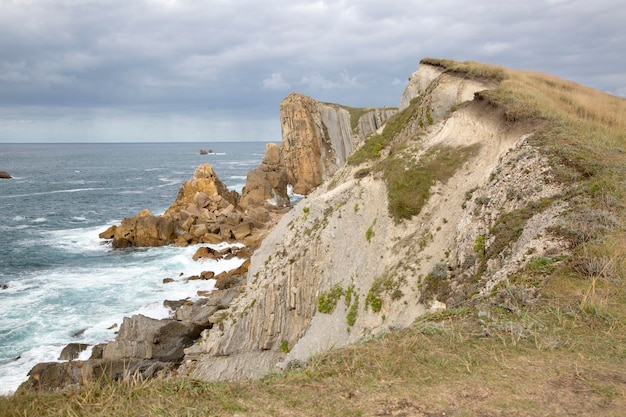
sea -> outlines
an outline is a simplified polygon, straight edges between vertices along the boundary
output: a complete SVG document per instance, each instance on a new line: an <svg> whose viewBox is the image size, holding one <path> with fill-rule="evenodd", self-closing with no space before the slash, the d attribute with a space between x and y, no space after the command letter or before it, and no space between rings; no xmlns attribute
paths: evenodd
<svg viewBox="0 0 626 417"><path fill-rule="evenodd" d="M58 361L61 350L71 342L93 345L114 339L124 317L140 314L155 318L167 318L172 312L163 306L163 301L196 297L197 290L214 290L214 280L186 281L186 277L208 270L218 273L238 267L243 261L238 259L198 262L191 260L198 246L148 248L112 249L110 242L98 238L99 233L146 208L154 214L162 214L175 199L181 185L192 177L196 167L208 162L229 189L241 192L248 171L257 167L264 155L266 142L213 142L209 144L196 143L4 144L0 144L0 170L9 172L13 178L0 181L0 395L10 395L25 380L30 369L39 362ZM210 148L214 153L201 156L199 148ZM89 358L89 349L82 353L80 359ZM174 282L163 284L163 278L173 278Z"/></svg>

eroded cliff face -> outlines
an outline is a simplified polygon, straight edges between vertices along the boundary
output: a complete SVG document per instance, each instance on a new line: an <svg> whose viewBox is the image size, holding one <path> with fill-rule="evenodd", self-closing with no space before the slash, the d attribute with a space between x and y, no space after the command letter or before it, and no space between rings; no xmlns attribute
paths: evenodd
<svg viewBox="0 0 626 417"><path fill-rule="evenodd" d="M563 191L551 179L549 162L528 143L533 127L511 125L493 108L473 94L489 86L487 81L475 81L423 64L418 71L427 75L418 95L407 107L408 115L425 113L410 106L427 106L433 121L425 125L420 117L411 118L393 140L393 145L381 150L381 158L360 166L340 165L333 147L321 139L325 124L319 106L311 99L298 95L289 96L281 107L284 140L282 150L286 161L302 158L310 163L306 169L287 168L322 182L314 189L315 180L300 182L299 192L311 190L308 196L282 218L252 257L245 290L224 312L218 326L204 332L200 342L187 349L183 370L203 379L236 379L258 377L296 361L306 361L312 354L349 344L396 326L407 326L426 311L461 303L472 294L491 291L504 279L527 265L533 258L565 246L548 232L566 206L549 203ZM445 149L472 149L446 180L435 182L421 211L410 219L398 221L390 216L387 184L380 161L395 158L420 166L430 153ZM516 237L504 243L488 231L496 230L510 215L524 211L524 223ZM298 132L309 132L312 143L307 148L299 144ZM322 155L335 162L334 175L324 169ZM356 146L340 133L346 154ZM340 109L331 111L341 119L347 124L347 116Z"/></svg>
<svg viewBox="0 0 626 417"><path fill-rule="evenodd" d="M380 128L387 119L397 111L393 109L371 109L364 112L357 121L357 125L353 130L350 112L340 105L318 102L307 96L293 92L280 103L280 114L282 135L281 154L288 175L288 179L295 193L306 195L335 173L346 161L348 157L361 142L370 134Z"/></svg>

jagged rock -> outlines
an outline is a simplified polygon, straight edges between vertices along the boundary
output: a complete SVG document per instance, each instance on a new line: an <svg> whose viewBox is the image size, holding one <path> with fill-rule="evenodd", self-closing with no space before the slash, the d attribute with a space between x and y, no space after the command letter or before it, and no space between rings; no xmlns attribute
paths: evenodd
<svg viewBox="0 0 626 417"><path fill-rule="evenodd" d="M190 305L184 305L177 309L175 313L175 319L180 321L189 326L196 326L204 328L210 327L209 317L216 312L227 308L233 300L239 293L236 289L226 289L228 290L214 291L207 294L206 298L200 300Z"/></svg>
<svg viewBox="0 0 626 417"><path fill-rule="evenodd" d="M284 207L290 204L287 192L288 177L284 166L281 162L280 148L275 143L270 143L266 145L266 151L263 160L257 168L248 172L245 186L242 192L242 196L240 202L241 207L246 210L267 205L278 207Z"/></svg>
<svg viewBox="0 0 626 417"><path fill-rule="evenodd" d="M195 261L201 260L208 259L216 260L222 256L219 252L211 248L207 247L199 247L195 253L192 258Z"/></svg>
<svg viewBox="0 0 626 417"><path fill-rule="evenodd" d="M174 202L165 212L164 217L177 221L183 218L182 210L198 217L202 214L201 209L209 207L212 203L217 209L217 203L224 199L231 204L236 204L237 197L233 193L229 192L226 186L222 183L210 164L206 163L197 167L194 173L193 178L182 185Z"/></svg>
<svg viewBox="0 0 626 417"><path fill-rule="evenodd" d="M59 357L59 360L72 360L77 359L80 353L88 348L89 346L88 344L76 343L70 343L63 349Z"/></svg>
<svg viewBox="0 0 626 417"><path fill-rule="evenodd" d="M307 195L346 163L348 157L364 139L368 135L380 128L386 119L395 113L397 109L370 109L361 116L354 132L350 112L341 106L335 104L321 103L299 93L292 93L283 100L280 105L281 128L283 141L280 147L282 159L288 175L288 181L293 187L293 192Z"/></svg>
<svg viewBox="0 0 626 417"><path fill-rule="evenodd" d="M200 275L202 279L206 280L214 278L215 274L213 271L202 271Z"/></svg>
<svg viewBox="0 0 626 417"><path fill-rule="evenodd" d="M150 360L131 359L117 360L92 359L85 361L79 361L40 363L34 366L29 373L29 378L18 388L17 392L32 391L51 391L77 387L87 382L94 382L103 380L118 381L129 378L134 378L142 380L169 373L177 366L175 363Z"/></svg>
<svg viewBox="0 0 626 417"><path fill-rule="evenodd" d="M113 247L117 248L121 248L133 246L162 246L171 242L175 236L175 227L173 222L166 218L159 216L153 216L148 209L142 211L132 218L125 218L120 225L115 228L113 239Z"/></svg>
<svg viewBox="0 0 626 417"><path fill-rule="evenodd" d="M235 269L229 271L223 272L215 276L216 282L215 287L221 290L225 289L232 288L241 284L245 279L245 275L247 272L250 265L250 260L248 258L241 266Z"/></svg>
<svg viewBox="0 0 626 417"><path fill-rule="evenodd" d="M108 228L103 232L102 231L99 235L99 238L104 239L113 239L115 235L115 231L117 227L118 226L113 225Z"/></svg>
<svg viewBox="0 0 626 417"><path fill-rule="evenodd" d="M103 352L104 348L106 345L106 343L101 343L94 346L93 346L90 358L88 359L102 359Z"/></svg>
<svg viewBox="0 0 626 417"><path fill-rule="evenodd" d="M8 172L4 171L0 171L0 179L11 179L12 177Z"/></svg>
<svg viewBox="0 0 626 417"><path fill-rule="evenodd" d="M103 352L103 359L114 360L133 358L142 359L154 359L165 362L179 362L183 357L183 349L191 345L199 334L199 330L185 325L178 321L166 319L159 320L140 315L136 315L130 318L126 317L121 325L119 333L115 340L106 345Z"/></svg>

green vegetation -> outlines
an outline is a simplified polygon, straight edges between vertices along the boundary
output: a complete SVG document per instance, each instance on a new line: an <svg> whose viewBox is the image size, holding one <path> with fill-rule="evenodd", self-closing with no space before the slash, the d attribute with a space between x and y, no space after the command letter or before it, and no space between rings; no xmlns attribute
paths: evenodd
<svg viewBox="0 0 626 417"><path fill-rule="evenodd" d="M290 351L289 345L287 340L282 340L280 347L280 350L285 353L288 354Z"/></svg>
<svg viewBox="0 0 626 417"><path fill-rule="evenodd" d="M355 293L353 302L351 302L348 311L346 318L346 321L349 326L354 326L355 323L357 318L358 312L359 301L359 297L357 293Z"/></svg>
<svg viewBox="0 0 626 417"><path fill-rule="evenodd" d="M331 314L336 307L338 301L344 293L343 289L338 283L328 290L320 294L317 301L317 310L321 313L327 314Z"/></svg>
<svg viewBox="0 0 626 417"><path fill-rule="evenodd" d="M390 273L374 280L371 287L368 292L365 302L365 307L366 311L370 306L373 312L380 312L383 305L382 295L387 295L392 300L398 300L404 295L401 288L406 282L406 277L398 278Z"/></svg>
<svg viewBox="0 0 626 417"><path fill-rule="evenodd" d="M396 155L384 162L384 175L388 190L389 211L395 220L409 219L413 216L419 214L422 208L430 197L430 189L436 181L445 182L471 157L477 153L480 148L479 144L458 148L442 147L435 147L431 148L417 160L406 154Z"/></svg>
<svg viewBox="0 0 626 417"><path fill-rule="evenodd" d="M377 219L375 218L370 226L366 231L365 236L367 241L370 242L373 237L374 237L375 233L373 229L377 221Z"/></svg>
<svg viewBox="0 0 626 417"><path fill-rule="evenodd" d="M483 259L485 256L485 235L480 234L476 239L475 245L474 246L474 250L479 259Z"/></svg>

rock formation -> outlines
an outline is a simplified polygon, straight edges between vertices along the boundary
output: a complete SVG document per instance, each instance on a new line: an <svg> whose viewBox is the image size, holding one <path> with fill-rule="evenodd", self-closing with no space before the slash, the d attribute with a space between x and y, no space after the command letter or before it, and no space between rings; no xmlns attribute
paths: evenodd
<svg viewBox="0 0 626 417"><path fill-rule="evenodd" d="M125 218L119 226L112 226L98 236L104 239L112 239L113 248L123 248L133 246L160 246L172 243L182 246L190 244L227 242L238 241L252 246L260 241L268 229L290 205L287 190L286 174L280 162L280 154L277 145L270 144L259 167L249 173L242 197L236 192L228 190L208 163L201 165L195 170L193 178L182 185L175 200L162 216L154 216L146 209L131 218Z"/></svg>
<svg viewBox="0 0 626 417"><path fill-rule="evenodd" d="M563 241L548 232L568 206L567 202L552 203L563 190L552 178L550 160L529 143L534 128L530 123L514 124L483 98L481 91L495 87L495 81L447 70L445 66L422 62L400 100L402 126L394 125L392 143L376 158L360 166L346 165L347 158L369 133L380 129L394 110L373 110L360 116L354 130L350 110L293 93L281 103L282 146L268 145L261 166L250 174L241 199L224 189L210 167L202 166L190 184L183 186L176 202L163 217L175 224L177 239L187 242L207 241L213 238L245 240L262 223L281 217L241 269L216 276L219 290L198 301L169 303L175 310L172 320L158 323L141 319L124 321L119 338L79 371L97 375L108 360L113 373L120 358L130 361L129 369L148 376L169 370L182 359L178 372L209 380L257 378L328 349L343 346L396 327L408 326L422 313L459 305L470 294L485 294L497 288L497 284L524 268L535 257L568 250ZM405 218L394 218L390 212L389 185L381 173L389 163L405 163L405 170L429 167L430 158L456 152L463 154L446 179L434 180L419 211ZM47 381L46 372L56 378L75 378L77 372L70 363L33 369L29 383ZM492 231L512 212L522 223L509 243L498 242ZM286 214L281 209L287 182L307 197ZM162 328L181 330L160 347ZM198 250L197 258L220 256L208 250Z"/></svg>
<svg viewBox="0 0 626 417"><path fill-rule="evenodd" d="M258 168L250 171L247 175L246 184L242 191L242 195L239 204L246 212L253 212L258 209L286 208L290 205L289 197L287 194L287 173L281 160L280 149L277 144L272 143L266 144L266 152L263 159Z"/></svg>
<svg viewBox="0 0 626 417"><path fill-rule="evenodd" d="M280 105L284 139L281 151L295 191L310 194L284 216L252 256L245 290L221 315L219 331L205 329L199 342L186 349L182 371L203 379L242 379L261 376L293 361L305 361L315 353L352 343L393 326L407 326L429 309L435 310L458 302L455 295L479 289L465 287L463 278L477 272L475 244L481 233L492 228L498 219L490 213L515 210L534 200L555 195L560 190L549 182L549 163L536 152L531 153L525 142L531 132L509 123L473 94L493 86L489 80L475 79L427 64L422 64L404 95L406 125L396 134L395 141L405 146L397 156L409 161L420 161L426 149L469 149L466 163L460 164L450 179L435 183L430 197L419 214L400 222L390 217L386 183L380 175L372 175L369 168L342 165L325 126L322 105L304 96L292 94ZM502 252L500 261L490 263L481 282L485 290L525 265L531 257L563 247L546 233L561 208L539 213L530 228L524 230L514 257ZM532 176L523 173L527 166L521 166L506 177L489 175L500 170L522 155L532 155ZM318 311L318 299L335 287L334 308ZM511 200L504 190L521 187L528 191L521 200ZM335 108L334 113L340 121L335 126L348 126L347 111ZM444 281L447 285L433 290L427 277ZM467 201L465 196L473 190L477 195L494 197ZM338 129L345 150L351 149L344 130ZM424 114L431 116L424 124ZM332 180L319 183L332 175Z"/></svg>
<svg viewBox="0 0 626 417"><path fill-rule="evenodd" d="M359 118L354 129L352 128L351 113L343 107L335 104L320 103L307 96L293 92L280 103L280 112L282 136L281 153L287 173L289 182L293 187L294 192L300 194L308 194L345 164L347 158L365 137L378 129L386 119L395 113L397 109L369 109Z"/></svg>
<svg viewBox="0 0 626 417"><path fill-rule="evenodd" d="M12 177L8 172L4 171L0 171L0 179L11 179Z"/></svg>

